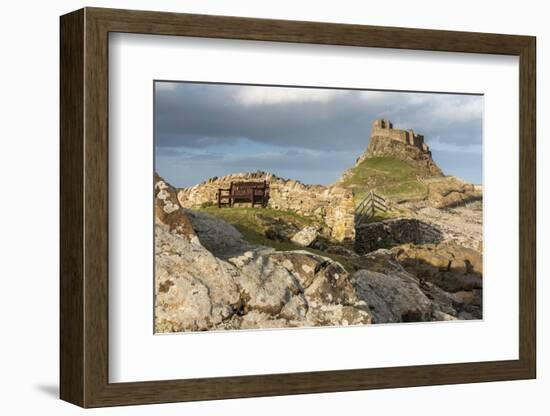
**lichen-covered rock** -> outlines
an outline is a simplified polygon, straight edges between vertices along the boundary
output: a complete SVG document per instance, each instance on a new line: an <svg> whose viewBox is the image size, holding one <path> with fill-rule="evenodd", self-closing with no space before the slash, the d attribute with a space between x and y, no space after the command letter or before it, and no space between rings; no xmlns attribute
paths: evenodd
<svg viewBox="0 0 550 416"><path fill-rule="evenodd" d="M256 310L274 316L278 315L286 304L295 296L300 295L300 287L295 278L289 273L287 269L279 265L261 252L251 251L236 259L232 258L228 261L239 267L239 272L236 278L241 289L242 296L245 301L244 314L251 310Z"/></svg>
<svg viewBox="0 0 550 416"><path fill-rule="evenodd" d="M324 264L316 274L314 281L309 285L305 291L305 298L316 303L329 304L333 303L336 304L350 305L354 303L358 300L353 286L349 278L347 271L338 263L330 261Z"/></svg>
<svg viewBox="0 0 550 416"><path fill-rule="evenodd" d="M406 270L418 277L430 282L449 292L457 292L463 290L469 291L482 288L482 274L483 270L481 253L469 248L463 247L450 242L440 244L408 245L404 245L394 249L398 260Z"/></svg>
<svg viewBox="0 0 550 416"><path fill-rule="evenodd" d="M176 191L159 176L155 174L155 222L164 224L168 226L170 230L178 234L183 237L189 238L196 237L195 233L189 219L182 211L176 196Z"/></svg>
<svg viewBox="0 0 550 416"><path fill-rule="evenodd" d="M433 179L426 182L428 190L426 201L427 201L429 205L440 209L461 206L472 202L482 200L482 192L480 187L466 182L454 176L448 176L441 178Z"/></svg>
<svg viewBox="0 0 550 416"><path fill-rule="evenodd" d="M305 251L294 251L290 252L275 252L270 255L271 259L287 269L295 277L303 289L308 288L314 280L321 265L327 262L326 258L309 253Z"/></svg>
<svg viewBox="0 0 550 416"><path fill-rule="evenodd" d="M378 273L389 278L385 282L388 286L394 288L396 295L403 293L415 293L422 292L431 303L432 311L430 320L441 320L444 315L449 315L457 319L482 319L481 299L482 291L477 285L471 285L469 280L453 277L452 272L445 277L437 275L440 266L445 265L444 269L448 269L446 261L451 257L444 257L444 260L434 259L434 263L430 264L431 270L438 277L428 278L426 274L418 273L413 266L414 257L408 257L404 250L417 248L421 250L430 247L432 251L437 250L437 245L426 245L422 246L404 245L390 250L381 249L362 256L362 267L371 272ZM380 323L390 315L393 321L398 322L400 318L390 307L395 303L401 304L405 301L398 296L393 300L384 295L378 300L377 295L383 292L378 281L372 278L376 283L374 293L366 294L360 288L357 292L361 299L365 300L370 308L375 322ZM456 247L457 253L463 252L475 256L474 251L463 247ZM441 255L451 256L452 252L445 250L446 244L441 244ZM358 277L363 274L363 270L355 274L353 280L357 286ZM385 313L381 316L375 313L377 306ZM412 313L405 316L409 318L419 316ZM426 301L423 297L419 295L418 301ZM474 269L481 266L472 258L473 262L477 264ZM481 285L481 274L477 282ZM408 287L409 291L404 290L404 285ZM415 256L411 250L408 255ZM455 289L464 285L462 290ZM428 264L423 262L424 266L428 268ZM370 280L364 278L363 283ZM460 271L459 267L454 271ZM361 288L365 289L364 283Z"/></svg>
<svg viewBox="0 0 550 416"><path fill-rule="evenodd" d="M320 305L314 304L316 305L309 308L308 315L308 321L315 326L322 326L331 325L330 323L335 321L340 322L341 326L368 324L372 323L372 317L367 311L355 306L349 306L338 304Z"/></svg>
<svg viewBox="0 0 550 416"><path fill-rule="evenodd" d="M169 230L168 226L159 224L155 227L155 315L157 332L164 331L207 330L221 323L232 316L241 306L241 296L240 289L235 280L237 272L231 265L217 258L202 246L197 239L188 240Z"/></svg>
<svg viewBox="0 0 550 416"><path fill-rule="evenodd" d="M307 226L295 234L291 239L292 242L303 247L306 247L312 244L318 236L317 228L313 226Z"/></svg>
<svg viewBox="0 0 550 416"><path fill-rule="evenodd" d="M280 317L289 321L304 321L309 308L308 302L306 300L301 294L292 296L290 300L284 305L279 314Z"/></svg>
<svg viewBox="0 0 550 416"><path fill-rule="evenodd" d="M181 209L177 197L176 190L157 174L155 172L154 179L155 197L159 207L166 213L169 214L175 211Z"/></svg>
<svg viewBox="0 0 550 416"><path fill-rule="evenodd" d="M404 204L402 208L409 211L410 215L434 229L438 230L442 242L449 241L465 247L471 248L482 253L483 225L483 209L482 200L455 207L442 209L438 209L431 206L425 201ZM426 243L431 241L423 241Z"/></svg>
<svg viewBox="0 0 550 416"><path fill-rule="evenodd" d="M257 310L253 310L238 319L239 323L239 329L251 329L274 328L283 328L292 327L300 324L297 322L293 322L283 318L275 317L269 314Z"/></svg>
<svg viewBox="0 0 550 416"><path fill-rule="evenodd" d="M202 245L208 250L218 257L225 258L236 255L245 251L250 250L251 246L243 237L241 233L234 227L230 224L212 215L203 212L183 209Z"/></svg>
<svg viewBox="0 0 550 416"><path fill-rule="evenodd" d="M372 323L364 304L357 302L347 273L341 266L327 258L303 251L289 252L276 252L271 248L249 245L235 229L222 221L205 214L196 213L189 210L178 209L171 211L169 215L177 214L170 223L165 223L163 214L156 217L155 239L155 332L168 332L242 329L326 325L354 325ZM239 250L231 256L227 241ZM182 228L192 226L196 228L189 233L181 233ZM224 258L217 257L214 253L222 253Z"/></svg>
<svg viewBox="0 0 550 416"><path fill-rule="evenodd" d="M433 305L431 300L420 290L417 279L407 273L399 272L384 274L367 270L360 270L354 274L358 296L367 303L374 323L415 322L432 320Z"/></svg>

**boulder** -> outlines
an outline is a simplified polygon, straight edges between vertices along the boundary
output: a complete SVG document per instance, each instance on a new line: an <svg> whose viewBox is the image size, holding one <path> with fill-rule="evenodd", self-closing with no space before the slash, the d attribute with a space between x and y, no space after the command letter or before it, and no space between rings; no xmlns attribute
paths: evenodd
<svg viewBox="0 0 550 416"><path fill-rule="evenodd" d="M178 200L177 199L176 190L157 174L156 173L154 177L155 199L157 203L158 201L158 205L165 213L169 214L181 208Z"/></svg>
<svg viewBox="0 0 550 416"><path fill-rule="evenodd" d="M357 291L360 298L366 301L372 314L375 323L386 322L386 318L393 322L401 322L399 312L405 311L405 317L425 320L427 314L418 314L414 311L407 313L409 306L416 303L420 305L425 304L426 298L431 304L432 313L428 320L442 320L447 315L456 319L478 319L482 317L481 289L463 290L456 292L446 290L446 285L442 287L420 275L415 274L416 270L406 267L407 263L413 260L402 253L400 247L391 250L383 249L377 250L361 257L361 265L365 270L358 271L352 280L356 286L360 286ZM395 299L385 293L385 289L391 289L396 295ZM365 271L373 272L379 274L365 277ZM382 286L382 276L387 276ZM462 312L470 314L468 318ZM427 308L420 309L427 313ZM420 291L424 296L419 296ZM372 293L368 293L369 287ZM363 276L362 280L357 278ZM402 298L401 293L405 294Z"/></svg>
<svg viewBox="0 0 550 416"><path fill-rule="evenodd" d="M246 313L251 310L262 312L275 316L279 314L284 306L295 296L300 295L301 289L295 278L289 273L287 269L281 266L276 262L272 261L269 256L264 255L261 251L250 251L237 258L230 258L228 261L239 268L239 272L235 278L241 289L241 295L245 302L243 312Z"/></svg>
<svg viewBox="0 0 550 416"><path fill-rule="evenodd" d="M240 289L235 280L236 270L229 264L217 258L202 246L197 238L190 240L170 231L167 225L158 224L155 228L155 309L156 332L170 332L192 330L206 330L216 326L232 316L241 306L241 298Z"/></svg>
<svg viewBox="0 0 550 416"><path fill-rule="evenodd" d="M316 277L321 265L327 262L327 258L312 254L305 251L292 251L290 252L275 252L270 255L271 260L286 268L297 280L301 287L304 289L308 288Z"/></svg>
<svg viewBox="0 0 550 416"><path fill-rule="evenodd" d="M447 292L469 291L482 288L482 255L475 250L450 242L438 244L410 245L403 245L394 249L397 259L406 270L416 276L434 284Z"/></svg>
<svg viewBox="0 0 550 416"><path fill-rule="evenodd" d="M218 257L225 258L240 254L250 249L250 244L246 241L238 230L230 224L212 215L203 212L187 209L182 210L188 217L193 229L203 246Z"/></svg>
<svg viewBox="0 0 550 416"><path fill-rule="evenodd" d="M182 211L176 196L175 189L168 184L159 176L155 174L155 222L162 224L167 225L170 231L174 232L181 236L189 239L192 238L197 238L189 219Z"/></svg>
<svg viewBox="0 0 550 416"><path fill-rule="evenodd" d="M319 271L317 272L313 281L304 292L307 300L319 304L336 304L351 305L358 301L354 288L350 280L347 272L340 264L329 260L324 264L320 265Z"/></svg>
<svg viewBox="0 0 550 416"><path fill-rule="evenodd" d="M418 282L414 277L405 272L395 272L391 274L384 274L368 270L360 270L353 274L358 296L367 304L374 323L416 322L433 320L432 314L434 309L432 301L420 290Z"/></svg>
<svg viewBox="0 0 550 416"><path fill-rule="evenodd" d="M295 234L291 239L292 242L298 245L305 247L310 246L315 240L319 236L316 227L311 226L307 226L302 229Z"/></svg>

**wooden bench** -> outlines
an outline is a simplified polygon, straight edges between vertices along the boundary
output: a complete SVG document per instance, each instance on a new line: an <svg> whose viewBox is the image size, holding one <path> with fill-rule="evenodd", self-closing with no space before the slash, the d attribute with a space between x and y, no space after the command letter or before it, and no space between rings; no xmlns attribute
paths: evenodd
<svg viewBox="0 0 550 416"><path fill-rule="evenodd" d="M236 203L251 203L253 207L260 204L263 208L267 207L269 196L269 183L265 180L262 182L231 182L229 188L219 188L217 193L218 207L227 206L231 207Z"/></svg>

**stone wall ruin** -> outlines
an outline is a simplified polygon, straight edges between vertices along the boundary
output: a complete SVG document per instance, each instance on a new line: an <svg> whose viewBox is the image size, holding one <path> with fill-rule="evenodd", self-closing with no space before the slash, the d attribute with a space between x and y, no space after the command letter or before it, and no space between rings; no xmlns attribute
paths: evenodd
<svg viewBox="0 0 550 416"><path fill-rule="evenodd" d="M215 177L192 187L179 189L177 195L179 202L183 208L195 208L215 203L217 193L219 188L228 188L231 182L246 181L268 181L270 188L270 197L268 203L268 208L293 212L305 217L313 217L325 223L327 228L329 238L339 242L352 242L355 237L355 208L352 190L336 185L331 186L313 185L307 185L295 180L287 180L266 172L256 172L252 173L240 173L232 174L221 177Z"/></svg>

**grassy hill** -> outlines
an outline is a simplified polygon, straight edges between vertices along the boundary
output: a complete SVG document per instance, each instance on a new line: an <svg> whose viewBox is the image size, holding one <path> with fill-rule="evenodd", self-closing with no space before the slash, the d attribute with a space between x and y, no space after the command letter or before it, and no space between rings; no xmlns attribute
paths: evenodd
<svg viewBox="0 0 550 416"><path fill-rule="evenodd" d="M357 204L364 198L369 191L373 191L387 199L395 201L407 199L407 200L420 199L426 195L427 189L426 185L419 180L417 170L412 166L406 162L394 158L384 157L366 158L358 165L349 170L341 184L352 189L355 195L355 199Z"/></svg>

